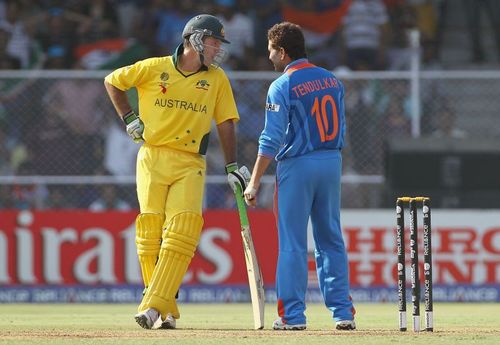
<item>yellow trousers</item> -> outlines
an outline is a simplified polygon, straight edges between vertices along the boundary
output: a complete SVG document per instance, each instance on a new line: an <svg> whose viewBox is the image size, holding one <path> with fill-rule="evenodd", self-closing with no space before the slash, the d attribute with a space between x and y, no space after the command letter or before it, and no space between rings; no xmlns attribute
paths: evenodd
<svg viewBox="0 0 500 345"><path fill-rule="evenodd" d="M139 308L139 312L152 308L158 309L164 319L169 312L176 318L180 316L175 299L175 293L179 288L198 243L203 223L202 216L202 202L204 189L206 165L204 158L198 154L189 153L175 150L165 147L156 147L145 144L140 149L137 160L137 193L141 212L136 223L136 240L146 292ZM146 227L158 227L163 220L162 229L150 229Z"/></svg>

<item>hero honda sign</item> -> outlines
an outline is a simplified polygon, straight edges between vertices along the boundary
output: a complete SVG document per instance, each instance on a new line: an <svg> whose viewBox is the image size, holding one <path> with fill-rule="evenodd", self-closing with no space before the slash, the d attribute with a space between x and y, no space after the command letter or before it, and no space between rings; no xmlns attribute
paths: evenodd
<svg viewBox="0 0 500 345"><path fill-rule="evenodd" d="M435 209L432 216L433 272L433 282L438 285L453 285L457 284L466 285L500 285L500 212L451 210L444 211ZM395 285L397 280L395 221L395 213L375 210L346 212L343 221L343 228L350 261L350 278L352 286L378 286ZM405 234L406 250L409 251L409 231L406 227ZM423 236L419 236L419 253L423 254ZM407 268L409 270L409 255L405 255L408 261ZM422 232L422 226L420 222L418 231Z"/></svg>

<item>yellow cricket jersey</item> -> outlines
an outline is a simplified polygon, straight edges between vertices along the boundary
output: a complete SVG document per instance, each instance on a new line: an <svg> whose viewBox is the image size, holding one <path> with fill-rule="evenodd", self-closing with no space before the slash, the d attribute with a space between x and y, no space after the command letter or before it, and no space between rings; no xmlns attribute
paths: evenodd
<svg viewBox="0 0 500 345"><path fill-rule="evenodd" d="M240 120L229 81L224 71L220 68L211 67L185 76L176 67L177 56L182 53L183 48L181 44L173 56L169 56L146 59L118 69L106 76L105 80L119 89L124 91L136 86L139 102L139 115L144 123L145 128L143 136L146 143L156 146L166 146L183 151L205 154L208 144L208 136L210 131L212 118L218 124L230 119Z"/></svg>

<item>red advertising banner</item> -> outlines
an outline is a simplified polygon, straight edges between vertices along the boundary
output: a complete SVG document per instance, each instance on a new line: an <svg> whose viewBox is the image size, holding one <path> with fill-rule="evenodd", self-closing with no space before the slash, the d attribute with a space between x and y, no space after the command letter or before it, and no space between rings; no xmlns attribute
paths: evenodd
<svg viewBox="0 0 500 345"><path fill-rule="evenodd" d="M85 211L47 211L43 212L17 211L0 211L0 284L5 285L27 284L31 285L84 284L141 284L141 278L135 250L135 230L134 223L137 213L112 211L97 213ZM240 232L240 226L237 211L208 211L204 215L205 223L197 252L184 279L184 284L247 284L247 276ZM256 250L262 269L264 280L273 285L277 250L277 238L273 214L266 211L249 212Z"/></svg>
<svg viewBox="0 0 500 345"><path fill-rule="evenodd" d="M142 284L135 246L135 219L137 212L124 212L112 211L97 213L79 210L71 211L0 211L0 302L82 301L93 302L136 301L141 296ZM500 212L493 211L449 210L432 210L432 238L434 298L443 301L500 301ZM205 302L226 300L241 301L248 299L248 285L238 215L235 210L209 210L204 213L205 224L196 254L186 274L180 294L180 300ZM349 258L350 280L353 299L360 301L386 301L396 298L394 291L396 280L395 213L389 210L347 210L342 213L343 231ZM273 299L278 244L275 221L272 212L249 210L249 216L254 242L263 274L268 301ZM314 262L310 255L309 296L313 301L321 301L321 295L317 287ZM310 235L309 252L313 252L314 246ZM420 248L422 252L422 236L419 236Z"/></svg>

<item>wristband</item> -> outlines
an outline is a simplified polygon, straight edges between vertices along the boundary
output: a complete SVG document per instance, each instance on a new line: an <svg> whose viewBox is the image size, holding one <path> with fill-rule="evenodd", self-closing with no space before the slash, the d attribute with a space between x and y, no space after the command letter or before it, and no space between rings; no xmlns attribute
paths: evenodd
<svg viewBox="0 0 500 345"><path fill-rule="evenodd" d="M126 114L122 116L122 119L126 125L130 124L132 122L137 119L137 117L133 110L130 111L126 113Z"/></svg>
<svg viewBox="0 0 500 345"><path fill-rule="evenodd" d="M235 162L230 163L226 164L225 169L226 174L228 174L237 170L238 168L238 164Z"/></svg>

